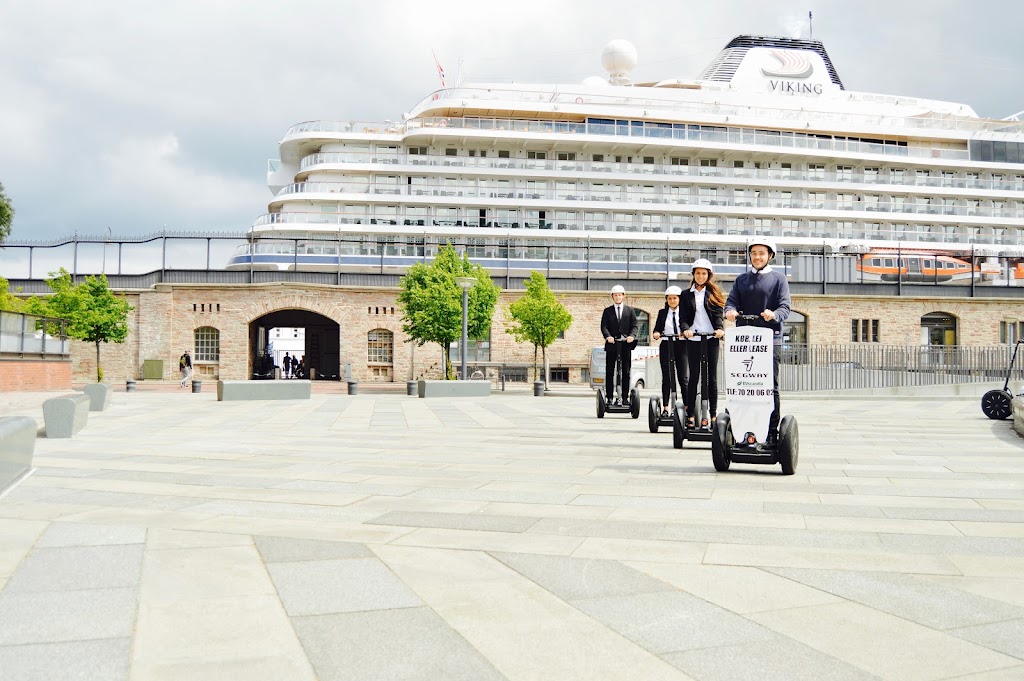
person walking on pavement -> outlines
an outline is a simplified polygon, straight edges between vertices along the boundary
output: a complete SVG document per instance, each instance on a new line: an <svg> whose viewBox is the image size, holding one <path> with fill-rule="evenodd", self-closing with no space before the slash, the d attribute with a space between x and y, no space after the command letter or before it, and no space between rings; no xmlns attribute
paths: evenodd
<svg viewBox="0 0 1024 681"><path fill-rule="evenodd" d="M179 368L182 377L180 383L181 387L186 388L188 380L192 374L192 363L189 350L186 350L179 360Z"/></svg>
<svg viewBox="0 0 1024 681"><path fill-rule="evenodd" d="M608 404L614 403L614 379L616 358L621 359L621 395L623 400L628 399L630 382L631 351L636 344L635 338L639 330L639 322L634 310L631 306L624 304L625 290L621 285L615 285L611 290L612 304L603 311L601 322L601 332L605 339L606 364L605 387ZM625 335L625 342L618 340Z"/></svg>
<svg viewBox="0 0 1024 681"><path fill-rule="evenodd" d="M291 359L288 353L286 352L283 358L282 363L282 367L283 377L287 379L289 376L291 369Z"/></svg>

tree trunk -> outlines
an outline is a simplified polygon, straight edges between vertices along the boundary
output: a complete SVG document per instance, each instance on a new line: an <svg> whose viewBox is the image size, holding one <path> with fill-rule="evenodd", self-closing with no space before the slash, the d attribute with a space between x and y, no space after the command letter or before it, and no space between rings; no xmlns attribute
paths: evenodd
<svg viewBox="0 0 1024 681"><path fill-rule="evenodd" d="M102 370L100 364L100 341L95 341L96 347L96 355L97 383L102 382Z"/></svg>
<svg viewBox="0 0 1024 681"><path fill-rule="evenodd" d="M547 365L546 356L546 346L541 346L542 358L542 366L546 369ZM545 370L545 375L544 379L545 387L547 387L548 380L549 376Z"/></svg>
<svg viewBox="0 0 1024 681"><path fill-rule="evenodd" d="M443 375L443 380L452 380L452 367L450 355L450 343L443 343L442 345L444 357Z"/></svg>
<svg viewBox="0 0 1024 681"><path fill-rule="evenodd" d="M539 380L538 376L539 374L538 370L537 357L537 353L538 345L534 343L534 381Z"/></svg>

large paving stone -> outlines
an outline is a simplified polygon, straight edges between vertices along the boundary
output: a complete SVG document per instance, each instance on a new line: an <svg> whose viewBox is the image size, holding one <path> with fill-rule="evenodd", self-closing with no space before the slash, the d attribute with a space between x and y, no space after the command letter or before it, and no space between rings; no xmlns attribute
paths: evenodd
<svg viewBox="0 0 1024 681"><path fill-rule="evenodd" d="M410 590L380 561L374 558L275 563L267 566L287 613L292 617L356 611L415 607L424 605L418 596Z"/></svg>
<svg viewBox="0 0 1024 681"><path fill-rule="evenodd" d="M131 638L110 639L15 646L0 646L0 668L4 678L16 681L124 681L128 679Z"/></svg>

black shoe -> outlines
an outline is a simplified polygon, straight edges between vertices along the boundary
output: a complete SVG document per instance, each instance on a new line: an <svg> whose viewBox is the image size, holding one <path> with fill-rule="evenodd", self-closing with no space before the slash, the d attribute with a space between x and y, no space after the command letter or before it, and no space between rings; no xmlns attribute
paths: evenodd
<svg viewBox="0 0 1024 681"><path fill-rule="evenodd" d="M777 447L778 443L778 438L777 433L773 432L769 432L766 439L764 443L766 447L771 448Z"/></svg>

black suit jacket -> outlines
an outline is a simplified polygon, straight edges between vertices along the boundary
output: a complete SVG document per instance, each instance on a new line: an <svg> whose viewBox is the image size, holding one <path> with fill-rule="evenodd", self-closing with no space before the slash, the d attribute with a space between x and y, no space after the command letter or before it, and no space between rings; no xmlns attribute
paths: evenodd
<svg viewBox="0 0 1024 681"><path fill-rule="evenodd" d="M680 325L685 330L692 327L695 319L696 311L696 304L695 295L692 290L686 289L680 297ZM718 330L724 330L724 307L711 304L709 295L705 292L704 307L706 312L711 322L713 329Z"/></svg>
<svg viewBox="0 0 1024 681"><path fill-rule="evenodd" d="M614 304L604 309L601 320L601 331L604 338L612 337L617 339L621 336L632 336L635 340L639 330L639 323L634 310L631 306L623 304L621 320L616 317Z"/></svg>
<svg viewBox="0 0 1024 681"><path fill-rule="evenodd" d="M667 321L669 308L666 306L659 310L653 332L660 334L664 334ZM678 319L680 328L677 333L681 335L683 331L689 329L692 322L692 312L689 316L689 323L687 320L687 313L683 310L682 297L678 309Z"/></svg>

